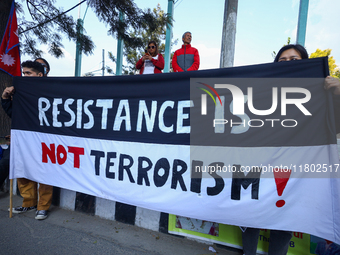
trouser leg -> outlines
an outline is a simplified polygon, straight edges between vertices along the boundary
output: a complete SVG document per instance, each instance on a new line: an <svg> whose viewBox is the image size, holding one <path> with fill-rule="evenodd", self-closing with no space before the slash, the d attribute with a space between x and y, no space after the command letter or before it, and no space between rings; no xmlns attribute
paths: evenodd
<svg viewBox="0 0 340 255"><path fill-rule="evenodd" d="M285 255L287 254L291 238L292 238L292 233L291 231L271 230L270 233L270 240L269 244L268 255Z"/></svg>
<svg viewBox="0 0 340 255"><path fill-rule="evenodd" d="M48 210L52 202L53 190L53 186L48 185L39 183L39 199L38 203L37 210Z"/></svg>
<svg viewBox="0 0 340 255"><path fill-rule="evenodd" d="M20 193L23 198L23 202L22 206L25 207L29 207L36 206L37 204L37 183L33 181L23 178L18 178L17 180Z"/></svg>
<svg viewBox="0 0 340 255"><path fill-rule="evenodd" d="M8 149L4 150L3 149L3 154L1 159L0 160L0 187L1 187L4 181L5 181L9 174L9 162L10 150Z"/></svg>
<svg viewBox="0 0 340 255"><path fill-rule="evenodd" d="M245 232L242 232L243 251L245 255L256 255L257 248L260 229L254 228L247 228Z"/></svg>

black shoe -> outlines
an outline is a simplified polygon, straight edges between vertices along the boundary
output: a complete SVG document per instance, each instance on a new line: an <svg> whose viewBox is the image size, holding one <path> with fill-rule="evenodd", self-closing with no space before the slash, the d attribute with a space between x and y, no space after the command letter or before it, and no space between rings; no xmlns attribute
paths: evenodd
<svg viewBox="0 0 340 255"><path fill-rule="evenodd" d="M35 219L40 220L42 220L46 219L48 215L48 211L46 210L37 210Z"/></svg>
<svg viewBox="0 0 340 255"><path fill-rule="evenodd" d="M33 210L37 209L37 206L27 207L26 207L18 206L20 207L12 208L12 213L14 213L18 214Z"/></svg>

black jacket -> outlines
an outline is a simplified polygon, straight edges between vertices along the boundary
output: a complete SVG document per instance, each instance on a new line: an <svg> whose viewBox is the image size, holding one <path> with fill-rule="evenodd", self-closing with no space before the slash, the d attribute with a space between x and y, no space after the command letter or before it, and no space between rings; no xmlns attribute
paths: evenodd
<svg viewBox="0 0 340 255"><path fill-rule="evenodd" d="M8 116L11 118L12 114L12 100L10 99L5 99L1 98L1 101L2 107Z"/></svg>

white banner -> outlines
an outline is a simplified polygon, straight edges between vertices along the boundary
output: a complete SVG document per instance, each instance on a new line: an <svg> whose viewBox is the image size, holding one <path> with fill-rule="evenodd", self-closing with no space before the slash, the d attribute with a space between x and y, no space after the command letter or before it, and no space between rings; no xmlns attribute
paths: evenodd
<svg viewBox="0 0 340 255"><path fill-rule="evenodd" d="M166 145L114 141L55 135L26 131L12 130L11 163L11 178L24 177L35 181L76 191L107 199L168 213L226 224L296 231L308 233L338 242L339 235L337 231L340 223L338 215L339 205L333 204L329 198L340 193L340 178L300 178L302 170L306 174L307 166L300 167L300 163L308 160L303 155L310 155L309 171L323 171L321 163L326 165L329 177L335 176L340 172L339 165L329 163L337 161L336 145L290 148L225 148L225 163L230 162L235 165L240 162L246 163L250 166L259 166L261 162L268 165L267 159L276 158L285 159L295 166L285 186L279 196L273 172L270 167L259 176L258 199L253 199L254 184L239 188L239 199L232 198L233 184L232 169L225 168L216 175L229 174L228 178L208 177L204 169L198 193L193 186L193 181L190 177L190 146ZM216 187L216 179L223 180L224 185L217 186L223 190L210 194L208 190ZM206 159L214 160L213 150L206 154ZM284 205L278 206L278 201L284 201ZM322 224L310 224L314 222L322 222ZM248 172L244 167L245 176ZM237 155L243 155L241 160ZM296 161L289 161L293 157ZM277 165L282 163L278 160Z"/></svg>

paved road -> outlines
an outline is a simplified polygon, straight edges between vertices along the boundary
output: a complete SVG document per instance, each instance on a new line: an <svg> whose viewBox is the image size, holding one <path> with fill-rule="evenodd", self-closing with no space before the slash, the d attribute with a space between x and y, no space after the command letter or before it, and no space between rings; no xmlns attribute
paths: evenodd
<svg viewBox="0 0 340 255"><path fill-rule="evenodd" d="M80 254L84 255L91 254L140 255L209 255L217 254L220 255L239 255L243 253L239 250L208 244L200 243L189 239L148 230L114 221L105 220L95 216L91 216L78 212L65 210L52 206L50 214L46 220L40 221L34 219L35 213L33 211L22 214L13 214L13 218L9 218L8 206L9 204L9 197L8 193L0 192L0 255L25 254L31 255L68 254ZM14 206L20 205L22 200L19 196L14 196L13 203ZM218 253L209 252L209 246L213 247Z"/></svg>

